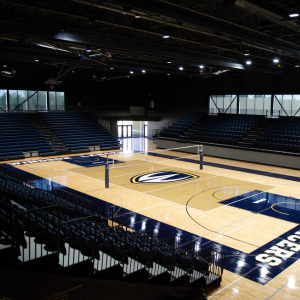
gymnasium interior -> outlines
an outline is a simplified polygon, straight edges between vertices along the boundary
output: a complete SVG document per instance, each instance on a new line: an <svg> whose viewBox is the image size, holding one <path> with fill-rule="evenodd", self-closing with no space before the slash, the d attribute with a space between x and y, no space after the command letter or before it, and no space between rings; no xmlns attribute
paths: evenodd
<svg viewBox="0 0 300 300"><path fill-rule="evenodd" d="M109 0L105 1L91 0L0 0L0 299L24 300L135 299L222 299L299 299L300 286L300 2L296 0Z"/></svg>

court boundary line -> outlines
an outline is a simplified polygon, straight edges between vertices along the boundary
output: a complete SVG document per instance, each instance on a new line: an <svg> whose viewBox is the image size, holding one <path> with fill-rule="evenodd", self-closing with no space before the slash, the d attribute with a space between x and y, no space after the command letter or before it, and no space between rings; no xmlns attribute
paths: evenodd
<svg viewBox="0 0 300 300"><path fill-rule="evenodd" d="M145 193L133 190L119 185L113 184L114 186L124 188L129 190L134 191L138 193L145 194ZM173 203L172 201L166 200L162 198L160 198L156 196L148 195L159 199ZM200 224L196 221L190 216L190 217L194 222L202 227L204 226ZM183 208L180 208L173 211L167 213L173 213L182 209ZM209 235L213 230L212 230L205 228L205 230L212 231L208 233L205 236ZM154 219L156 216L157 217L167 214L165 213L163 214L154 216ZM240 242L248 244L250 244L245 241L239 240ZM67 172L76 173L69 170L65 169ZM265 233L257 231L255 231L264 235L265 235ZM78 174L90 178L92 178L86 175ZM97 179L93 178L94 179L103 182L101 179ZM223 220L219 219L217 219L221 222L225 222ZM50 168L58 170L54 167L50 167ZM215 233L220 234L222 233L217 232L213 232ZM252 230L243 226L245 228L252 231ZM227 237L235 239L235 238L228 236ZM268 191L273 189L274 187L270 189L268 189ZM258 183L254 184L257 185L261 185ZM195 204L196 205L200 204L202 202ZM134 223L136 224L140 222L142 222L141 221ZM153 218L147 217L149 219L153 219ZM253 246L258 247L260 246L253 245ZM214 200L212 199L210 200L206 200L209 201ZM186 206L182 205L186 208L188 207ZM223 236L227 236L226 235L222 234ZM241 199L239 201L243 200L245 199ZM107 202L108 201L103 200L103 201ZM219 177L223 177L225 176L221 176ZM116 192L114 193L118 195ZM228 224L232 224L234 223L230 223ZM207 211L210 212L211 210ZM222 229L223 227L219 228ZM99 187L100 189L102 188L100 187ZM194 194L193 198L195 196ZM249 217L253 215L248 216ZM224 186L219 186L222 187Z"/></svg>

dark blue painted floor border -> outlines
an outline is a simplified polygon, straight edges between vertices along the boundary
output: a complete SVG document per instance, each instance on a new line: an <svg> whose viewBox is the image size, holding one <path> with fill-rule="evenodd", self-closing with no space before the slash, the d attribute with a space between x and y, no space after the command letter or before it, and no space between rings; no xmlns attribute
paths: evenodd
<svg viewBox="0 0 300 300"><path fill-rule="evenodd" d="M262 254L269 249L291 235L295 237L295 232L300 231L300 226L295 223L295 228L278 237L249 254L224 245L211 240L204 237L198 236L182 229L151 219L141 214L130 211L121 207L115 206L115 210L119 210L119 214L124 215L128 215L129 225L130 228L139 232L143 231L147 228L147 224L151 225L157 228L189 240L193 240L202 245L211 246L217 251L226 250L226 254L225 269L241 276L247 273L246 278L263 285L265 284L275 277L300 258L300 252L294 253L296 254L288 259L283 259L279 266L274 266L258 261L255 257ZM113 205L105 201L88 195L69 188L53 182L49 182L49 180L38 176L35 176L28 172L6 165L6 167L26 176L36 179L36 184L38 188L48 189L49 184L91 201L106 207L112 207ZM160 155L160 157L175 158L171 156ZM189 162L198 162L195 160L189 160ZM243 168L244 172L248 169ZM218 167L217 164L213 165ZM227 168L228 166L223 165Z"/></svg>

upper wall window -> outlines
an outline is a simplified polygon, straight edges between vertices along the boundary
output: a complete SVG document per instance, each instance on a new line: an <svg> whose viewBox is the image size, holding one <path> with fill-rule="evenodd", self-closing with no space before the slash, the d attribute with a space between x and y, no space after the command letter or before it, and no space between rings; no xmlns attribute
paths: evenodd
<svg viewBox="0 0 300 300"><path fill-rule="evenodd" d="M212 113L221 113L236 114L237 112L237 95L212 95L211 97L210 95L209 112Z"/></svg>
<svg viewBox="0 0 300 300"><path fill-rule="evenodd" d="M273 115L290 116L300 116L300 95L295 95L289 94L291 95L276 95L274 96Z"/></svg>
<svg viewBox="0 0 300 300"><path fill-rule="evenodd" d="M242 114L265 115L270 114L272 96L270 95L240 95L239 98L239 113Z"/></svg>
<svg viewBox="0 0 300 300"><path fill-rule="evenodd" d="M0 90L0 111L3 110L7 110L7 90Z"/></svg>
<svg viewBox="0 0 300 300"><path fill-rule="evenodd" d="M65 110L65 99L64 92L58 92L50 91L49 94L49 110Z"/></svg>

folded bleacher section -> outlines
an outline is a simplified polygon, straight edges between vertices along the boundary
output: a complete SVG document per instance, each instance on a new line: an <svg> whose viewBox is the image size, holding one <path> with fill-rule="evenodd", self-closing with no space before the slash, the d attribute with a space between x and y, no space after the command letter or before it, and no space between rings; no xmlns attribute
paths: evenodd
<svg viewBox="0 0 300 300"><path fill-rule="evenodd" d="M91 151L91 146L95 150L102 150L119 149L120 147L118 141L114 136L95 120L91 118L88 114L74 113L54 113L48 112L46 113L41 113L40 115L48 126L69 150L73 153ZM100 146L100 149L96 148Z"/></svg>
<svg viewBox="0 0 300 300"><path fill-rule="evenodd" d="M0 146L0 160L8 159L12 159L25 158L24 153L35 152L36 156L41 154L46 155L52 155L56 153L49 144L43 137L29 120L26 114L10 113L0 113L0 129L1 133Z"/></svg>
<svg viewBox="0 0 300 300"><path fill-rule="evenodd" d="M190 136L190 139L196 141L212 143L220 144L237 145L241 139L247 135L251 130L254 127L260 122L263 116L257 115L238 115L222 114L215 117L211 117L209 121L196 132Z"/></svg>
<svg viewBox="0 0 300 300"><path fill-rule="evenodd" d="M175 138L180 138L180 136L184 134L187 130L202 119L204 115L200 113L191 113L183 117L175 123L167 128L161 131L160 136L164 137Z"/></svg>
<svg viewBox="0 0 300 300"><path fill-rule="evenodd" d="M33 188L29 180L22 181L13 176L13 172L0 168L0 236L4 236L9 239L16 250L16 257L12 262L14 267L23 269L41 270L46 262L45 266L52 272L65 275L78 276L91 276L96 278L120 280L130 282L145 282L157 284L162 284L196 286L202 288L213 283L219 285L222 279L225 256L225 252L214 251L211 246L203 248L199 245L148 225L144 232L136 232L129 230L125 221L131 222L127 215L118 215L112 211L56 188L51 192ZM54 254L56 259L48 261Z"/></svg>
<svg viewBox="0 0 300 300"><path fill-rule="evenodd" d="M253 147L261 149L275 150L279 151L296 153L300 153L300 117L279 117L278 119L274 119L271 125L262 133L261 133L253 144Z"/></svg>

